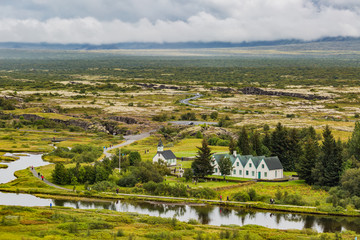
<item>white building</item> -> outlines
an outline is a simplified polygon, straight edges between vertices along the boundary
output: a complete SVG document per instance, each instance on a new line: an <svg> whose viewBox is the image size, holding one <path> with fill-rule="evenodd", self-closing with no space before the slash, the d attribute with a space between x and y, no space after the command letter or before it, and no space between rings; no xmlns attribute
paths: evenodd
<svg viewBox="0 0 360 240"><path fill-rule="evenodd" d="M176 166L176 157L174 153L170 150L163 150L164 147L161 139L160 138L157 148L157 152L153 158L153 163L157 162L162 161L168 166Z"/></svg>
<svg viewBox="0 0 360 240"><path fill-rule="evenodd" d="M280 161L277 156L275 157L256 156L248 155L244 155L244 156L236 154L235 150L233 154L213 154L214 166L214 171L213 175L221 176L218 163L222 158L226 158L230 159L233 168L229 176L245 178L260 179L265 179L270 180L283 178L283 167Z"/></svg>

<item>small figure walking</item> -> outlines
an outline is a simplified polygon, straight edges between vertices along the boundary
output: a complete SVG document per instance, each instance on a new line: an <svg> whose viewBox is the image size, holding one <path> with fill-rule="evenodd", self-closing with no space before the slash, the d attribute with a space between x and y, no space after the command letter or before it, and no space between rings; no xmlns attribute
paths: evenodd
<svg viewBox="0 0 360 240"><path fill-rule="evenodd" d="M229 196L227 196L227 201L229 201Z"/></svg>
<svg viewBox="0 0 360 240"><path fill-rule="evenodd" d="M52 203L50 203L50 209L52 209Z"/></svg>
<svg viewBox="0 0 360 240"><path fill-rule="evenodd" d="M40 177L40 172L38 172L38 177Z"/></svg>
<svg viewBox="0 0 360 240"><path fill-rule="evenodd" d="M222 195L220 195L220 201L222 201Z"/></svg>
<svg viewBox="0 0 360 240"><path fill-rule="evenodd" d="M42 181L44 181L44 176L42 174L41 177Z"/></svg>
<svg viewBox="0 0 360 240"><path fill-rule="evenodd" d="M116 191L117 195L119 193L119 189L117 187Z"/></svg>

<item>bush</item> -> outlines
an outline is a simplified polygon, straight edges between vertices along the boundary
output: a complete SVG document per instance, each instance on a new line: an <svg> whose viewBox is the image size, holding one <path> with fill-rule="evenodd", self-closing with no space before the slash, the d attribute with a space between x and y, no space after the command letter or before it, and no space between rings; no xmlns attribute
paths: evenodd
<svg viewBox="0 0 360 240"><path fill-rule="evenodd" d="M117 187L117 185L112 182L106 181L100 181L102 182L98 182L92 186L92 189L96 191L100 192L111 191L109 192L115 191L115 190Z"/></svg>
<svg viewBox="0 0 360 240"><path fill-rule="evenodd" d="M235 193L232 197L233 200L241 202L245 202L250 201L250 197L248 193L246 192L237 192L239 193Z"/></svg>
<svg viewBox="0 0 360 240"><path fill-rule="evenodd" d="M192 180L193 176L193 170L191 169L185 169L183 177L184 175L186 182L190 182Z"/></svg>
<svg viewBox="0 0 360 240"><path fill-rule="evenodd" d="M248 190L248 194L250 198L251 201L256 201L257 199L257 194L255 190L255 189L252 188Z"/></svg>
<svg viewBox="0 0 360 240"><path fill-rule="evenodd" d="M128 174L130 175L123 176L122 179L121 177L117 184L122 187L134 187L138 181L137 181L136 177L132 174Z"/></svg>
<svg viewBox="0 0 360 240"><path fill-rule="evenodd" d="M215 198L217 194L215 190L205 187L207 188L203 188L191 189L190 191L190 195L191 197L200 198L210 199Z"/></svg>

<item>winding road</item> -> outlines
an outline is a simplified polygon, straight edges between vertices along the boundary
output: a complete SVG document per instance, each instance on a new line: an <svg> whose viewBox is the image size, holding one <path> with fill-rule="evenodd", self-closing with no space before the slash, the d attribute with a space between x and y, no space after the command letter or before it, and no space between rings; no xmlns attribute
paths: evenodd
<svg viewBox="0 0 360 240"><path fill-rule="evenodd" d="M123 142L120 144L115 145L112 147L104 148L103 152L105 155L105 157L110 157L111 155L110 150L122 147L130 144L136 141L141 140L150 136L151 133L155 131L156 130L151 130L151 131L136 135L132 135L124 136L125 142Z"/></svg>

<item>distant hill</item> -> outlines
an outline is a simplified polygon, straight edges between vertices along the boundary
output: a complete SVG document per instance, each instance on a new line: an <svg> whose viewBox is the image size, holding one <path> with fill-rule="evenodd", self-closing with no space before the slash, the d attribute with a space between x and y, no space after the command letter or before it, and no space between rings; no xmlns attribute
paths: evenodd
<svg viewBox="0 0 360 240"><path fill-rule="evenodd" d="M282 48L288 50L312 50L310 49L319 50L345 50L360 51L360 38L336 37L331 38L324 38L314 41L288 40L266 41L259 41L235 43L225 42L189 42L167 43L142 43L138 42L120 43L95 45L93 44L62 44L40 43L30 43L8 42L0 43L0 48L5 49L27 49L62 50L105 50L128 49L192 49L215 48L232 48L271 47L279 50Z"/></svg>

